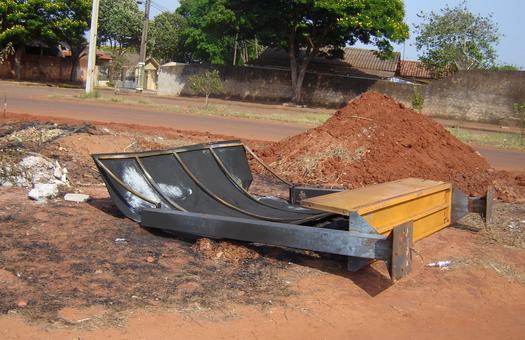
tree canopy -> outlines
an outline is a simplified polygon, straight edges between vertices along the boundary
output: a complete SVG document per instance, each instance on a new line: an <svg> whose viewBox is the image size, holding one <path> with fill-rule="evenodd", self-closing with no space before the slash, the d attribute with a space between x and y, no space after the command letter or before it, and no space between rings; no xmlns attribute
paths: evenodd
<svg viewBox="0 0 525 340"><path fill-rule="evenodd" d="M41 43L53 43L57 41L56 26L53 22L54 16L58 6L57 1L35 0L28 0L24 1L18 0L5 0L0 2L0 43L3 47L10 41L16 48L29 42L37 41Z"/></svg>
<svg viewBox="0 0 525 340"><path fill-rule="evenodd" d="M438 12L420 13L423 23L415 26L417 32L416 47L420 52L420 59L431 72L438 77L450 72L493 67L496 59L496 52L494 47L499 41L500 35L498 27L491 17L472 13L468 8L465 1L455 7L445 7Z"/></svg>
<svg viewBox="0 0 525 340"><path fill-rule="evenodd" d="M184 17L174 12L163 12L154 18L150 24L148 36L148 54L158 59L162 62L175 61L185 61L188 59L187 55L182 47L182 40L181 38L182 32L186 27L186 21Z"/></svg>
<svg viewBox="0 0 525 340"><path fill-rule="evenodd" d="M56 0L57 6L55 12L55 19L54 23L57 39L62 43L66 43L71 52L72 65L70 81L78 81L78 66L80 58L87 45L87 41L85 35L91 15L91 0Z"/></svg>
<svg viewBox="0 0 525 340"><path fill-rule="evenodd" d="M136 0L100 0L98 31L98 40L99 44L106 44L122 53L126 48L139 46L140 42L142 27L142 19L143 15L139 9Z"/></svg>
<svg viewBox="0 0 525 340"><path fill-rule="evenodd" d="M215 64L220 64L231 63L233 59L233 53L235 41L235 36L239 26L237 15L233 10L227 7L229 1L225 0L181 0L177 13L186 19L187 25L182 33L183 48L187 51L191 60L198 62L209 62Z"/></svg>
<svg viewBox="0 0 525 340"><path fill-rule="evenodd" d="M36 43L51 46L64 42L68 44L72 51L82 49L85 42L84 33L88 26L87 22L90 15L90 0L2 0L0 4L0 50L9 45L15 48L15 72L18 80L20 76L20 56L25 46L30 43Z"/></svg>
<svg viewBox="0 0 525 340"><path fill-rule="evenodd" d="M241 29L241 35L245 38L258 37L264 46L279 47L286 49L289 55L294 102L301 102L301 88L308 65L313 58L319 55L341 57L344 47L360 41L366 44L374 44L380 51L383 58L391 55L393 51L391 42L401 42L408 38L409 31L407 26L404 22L404 5L402 0L357 0L353 1L339 0L294 0L290 1L282 0L259 1L253 0L228 0L228 8L238 15Z"/></svg>
<svg viewBox="0 0 525 340"><path fill-rule="evenodd" d="M497 65L490 67L490 70L495 71L520 71L521 69L520 67L515 65L509 64L501 64Z"/></svg>

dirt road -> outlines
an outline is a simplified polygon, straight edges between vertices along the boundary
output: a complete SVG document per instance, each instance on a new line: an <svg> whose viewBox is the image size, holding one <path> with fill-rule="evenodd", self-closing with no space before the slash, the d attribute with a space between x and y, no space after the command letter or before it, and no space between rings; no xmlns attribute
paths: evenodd
<svg viewBox="0 0 525 340"><path fill-rule="evenodd" d="M280 122L188 114L175 112L157 111L153 108L146 105L133 105L86 100L64 99L64 97L78 95L83 90L40 86L30 86L9 82L1 81L0 86L0 96L7 98L7 110L16 113L25 113L65 118L84 119L105 122L127 123L154 126L161 126L184 130L190 130L237 136L243 138L274 141L305 131L308 126ZM525 170L525 153L517 151L491 149L484 147L475 147L497 170L521 171ZM284 108L280 105L270 105L229 102L215 100L219 103L225 103L236 106L238 110L248 107L252 110L269 113L279 110L295 111L299 113L305 110L314 113L314 109L302 109ZM196 105L196 99L182 98L178 99L156 98L155 101L179 105Z"/></svg>
<svg viewBox="0 0 525 340"><path fill-rule="evenodd" d="M0 188L0 218L7 222L6 228L0 228L0 248L3 252L0 270L0 339L351 339L522 339L524 333L525 289L523 273L525 266L525 249L495 242L479 228L479 219L473 219L458 228L448 228L417 243L414 249L424 257L414 256L413 273L394 285L389 281L384 264L379 262L357 273L347 273L344 261L327 258L309 258L287 253L277 253L275 259L260 258L236 264L205 258L196 254L186 242L153 234L116 214L103 188L93 188L88 191L94 198L92 204L80 205L58 200L47 205L27 200L24 190ZM496 207L495 231L505 232L505 226L517 220L524 210L520 206L500 205ZM424 267L427 262L450 259L453 264L448 270ZM27 307L18 307L11 300L28 299ZM127 244L115 244L114 239L123 237ZM148 255L154 257L154 262L146 260Z"/></svg>

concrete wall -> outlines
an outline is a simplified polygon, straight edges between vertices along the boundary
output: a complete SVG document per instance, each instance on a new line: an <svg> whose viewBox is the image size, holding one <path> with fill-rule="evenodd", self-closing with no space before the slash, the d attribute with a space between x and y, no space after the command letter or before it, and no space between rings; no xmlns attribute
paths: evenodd
<svg viewBox="0 0 525 340"><path fill-rule="evenodd" d="M463 71L444 79L436 80L427 85L424 91L425 101L423 111L434 116L449 117L458 119L496 123L509 123L512 116L512 104L525 101L525 72L521 71Z"/></svg>
<svg viewBox="0 0 525 340"><path fill-rule="evenodd" d="M486 122L508 122L512 114L512 103L525 100L525 72L505 72L471 71L469 72L460 72L448 78L434 81L427 85L417 85L420 92L425 98L423 112L435 116ZM269 68L199 65L176 64L161 67L158 80L158 93L162 95L179 95L188 96L193 94L187 83L188 76L213 68L218 69L224 82L224 89L220 97L228 99L281 103L289 100L292 94L289 71ZM372 79L365 77L348 77L325 74L307 73L303 88L303 98L308 105L328 107L340 107L351 99L364 92L372 90L384 93L409 106L414 92L412 85Z"/></svg>

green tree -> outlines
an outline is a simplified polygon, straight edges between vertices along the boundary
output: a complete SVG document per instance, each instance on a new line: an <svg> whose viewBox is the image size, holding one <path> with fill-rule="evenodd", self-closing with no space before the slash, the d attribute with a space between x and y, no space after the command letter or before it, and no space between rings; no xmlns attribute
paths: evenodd
<svg viewBox="0 0 525 340"><path fill-rule="evenodd" d="M518 66L510 64L500 64L491 67L490 70L495 71L518 71L522 70Z"/></svg>
<svg viewBox="0 0 525 340"><path fill-rule="evenodd" d="M70 75L70 81L74 82L78 81L78 69L80 58L82 57L88 42L85 37L85 33L89 26L88 21L90 21L91 11L91 0L56 0L57 6L54 11L53 15L55 19L52 23L56 32L57 38L62 43L66 43L71 52L72 69Z"/></svg>
<svg viewBox="0 0 525 340"><path fill-rule="evenodd" d="M10 42L15 50L14 68L16 79L20 81L21 73L21 57L26 45L28 42L37 41L43 44L53 45L58 43L58 38L54 14L58 8L57 1L43 0L2 0L0 3L0 49L5 48Z"/></svg>
<svg viewBox="0 0 525 340"><path fill-rule="evenodd" d="M209 95L214 94L221 92L223 88L223 84L218 70L213 70L209 71L206 71L203 73L192 75L189 79L190 87L194 93L206 96L205 97L205 108L208 104Z"/></svg>
<svg viewBox="0 0 525 340"><path fill-rule="evenodd" d="M235 37L239 27L238 19L235 12L226 7L228 0L181 0L177 13L184 17L188 23L182 34L183 46L190 60L196 62L207 62L215 64L223 64L232 62L235 42Z"/></svg>
<svg viewBox="0 0 525 340"><path fill-rule="evenodd" d="M445 7L438 12L420 13L423 22L415 27L417 32L416 47L421 52L420 59L433 74L439 77L451 72L484 68L489 68L494 65L496 54L494 46L498 43L500 36L499 30L491 15L487 16L473 14L468 8L465 1L455 7Z"/></svg>
<svg viewBox="0 0 525 340"><path fill-rule="evenodd" d="M523 103L514 103L513 106L513 110L514 118L519 121L518 122L520 127L520 143L523 147L524 143L525 137L525 102L521 102Z"/></svg>
<svg viewBox="0 0 525 340"><path fill-rule="evenodd" d="M128 47L139 47L142 28L142 19L143 15L139 9L136 0L101 0L99 11L98 34L97 40L100 45L109 45L116 54L121 55L125 52Z"/></svg>
<svg viewBox="0 0 525 340"><path fill-rule="evenodd" d="M13 46L11 42L10 42L0 49L0 64L2 64L8 59L10 55L14 54L14 50Z"/></svg>
<svg viewBox="0 0 525 340"><path fill-rule="evenodd" d="M154 20L150 23L148 35L148 53L162 62L173 61L181 61L183 62L187 60L181 41L181 33L186 27L186 19L177 13L163 12L154 18Z"/></svg>
<svg viewBox="0 0 525 340"><path fill-rule="evenodd" d="M229 0L228 7L238 15L243 39L258 37L264 46L285 48L289 56L293 94L292 100L297 103L302 102L301 89L308 65L313 58L320 55L335 57L341 57L345 46L354 44L358 41L368 44L372 43L378 47L382 56L386 58L392 55L393 49L390 42L401 42L408 38L409 31L407 25L403 22L405 14L403 0L357 0L353 1L339 0L274 0L266 1L244 0Z"/></svg>

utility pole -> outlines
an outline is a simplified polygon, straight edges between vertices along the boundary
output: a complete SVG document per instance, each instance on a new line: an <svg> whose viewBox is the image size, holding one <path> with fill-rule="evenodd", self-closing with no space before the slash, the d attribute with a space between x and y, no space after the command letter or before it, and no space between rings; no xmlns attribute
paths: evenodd
<svg viewBox="0 0 525 340"><path fill-rule="evenodd" d="M89 39L88 64L87 72L86 87L85 89L86 93L91 93L94 89L95 74L96 54L96 45L98 25L99 0L93 0L92 6L91 19L91 23Z"/></svg>
<svg viewBox="0 0 525 340"><path fill-rule="evenodd" d="M233 60L233 64L235 67L237 58L238 40L238 31L235 36L234 51Z"/></svg>
<svg viewBox="0 0 525 340"><path fill-rule="evenodd" d="M142 33L140 51L139 55L138 72L138 76L136 88L136 91L140 92L143 91L144 85L144 72L146 52L146 46L148 30L149 22L149 17L151 2L151 0L145 0L145 5L143 25L143 29Z"/></svg>

